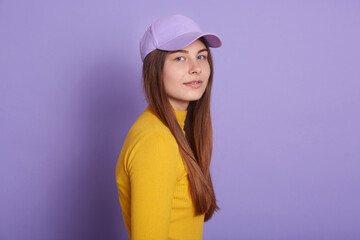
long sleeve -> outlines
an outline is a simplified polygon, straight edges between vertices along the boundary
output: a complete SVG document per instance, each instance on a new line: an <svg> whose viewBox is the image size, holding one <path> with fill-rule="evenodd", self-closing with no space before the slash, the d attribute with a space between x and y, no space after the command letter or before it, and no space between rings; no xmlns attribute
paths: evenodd
<svg viewBox="0 0 360 240"><path fill-rule="evenodd" d="M178 165L176 157L178 153L178 148L174 139L170 138L169 133L162 130L153 129L144 134L135 145L128 157L127 168L130 180L131 192L131 240L157 239L156 240L168 239L172 203L177 179Z"/></svg>

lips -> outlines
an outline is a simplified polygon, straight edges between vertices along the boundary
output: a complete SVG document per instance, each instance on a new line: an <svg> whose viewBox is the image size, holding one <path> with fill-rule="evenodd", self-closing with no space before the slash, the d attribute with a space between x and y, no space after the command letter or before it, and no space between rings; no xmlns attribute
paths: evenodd
<svg viewBox="0 0 360 240"><path fill-rule="evenodd" d="M194 81L193 81L185 83L183 84L185 85L192 88L196 89L201 87L202 85L202 81L200 80L196 80Z"/></svg>
<svg viewBox="0 0 360 240"><path fill-rule="evenodd" d="M192 81L184 83L185 84L195 84L202 83L202 81L200 80L196 80Z"/></svg>

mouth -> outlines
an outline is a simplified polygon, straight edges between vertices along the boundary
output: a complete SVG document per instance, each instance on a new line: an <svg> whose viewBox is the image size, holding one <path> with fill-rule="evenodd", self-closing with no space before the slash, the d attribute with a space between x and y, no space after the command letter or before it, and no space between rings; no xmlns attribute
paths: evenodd
<svg viewBox="0 0 360 240"><path fill-rule="evenodd" d="M194 80L196 81L192 81L184 83L185 84L200 84L203 82L200 80Z"/></svg>
<svg viewBox="0 0 360 240"><path fill-rule="evenodd" d="M193 88L197 88L201 87L202 83L202 81L200 80L195 80L197 81L193 81L185 83L183 84L185 85Z"/></svg>

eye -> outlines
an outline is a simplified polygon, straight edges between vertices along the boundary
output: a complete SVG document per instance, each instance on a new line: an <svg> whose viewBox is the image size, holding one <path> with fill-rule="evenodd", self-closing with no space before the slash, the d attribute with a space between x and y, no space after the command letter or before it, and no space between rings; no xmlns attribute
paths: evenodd
<svg viewBox="0 0 360 240"><path fill-rule="evenodd" d="M174 59L177 61L181 61L185 59L182 57L178 57Z"/></svg>
<svg viewBox="0 0 360 240"><path fill-rule="evenodd" d="M202 60L206 59L206 56L205 55L201 55L197 57L199 58L198 59Z"/></svg>

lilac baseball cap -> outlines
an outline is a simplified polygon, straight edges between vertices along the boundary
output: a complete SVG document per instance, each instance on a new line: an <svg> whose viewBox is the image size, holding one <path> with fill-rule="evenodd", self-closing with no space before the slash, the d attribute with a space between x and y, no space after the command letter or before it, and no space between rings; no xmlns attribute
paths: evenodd
<svg viewBox="0 0 360 240"><path fill-rule="evenodd" d="M216 48L220 47L222 45L220 37L216 34L203 32L198 25L194 21L187 17L180 14L175 14L160 18L154 21L144 34L140 42L140 52L142 61L144 61L145 57L151 52L156 49L168 51L173 51L181 49L189 45L200 37L204 37L209 47Z"/></svg>

